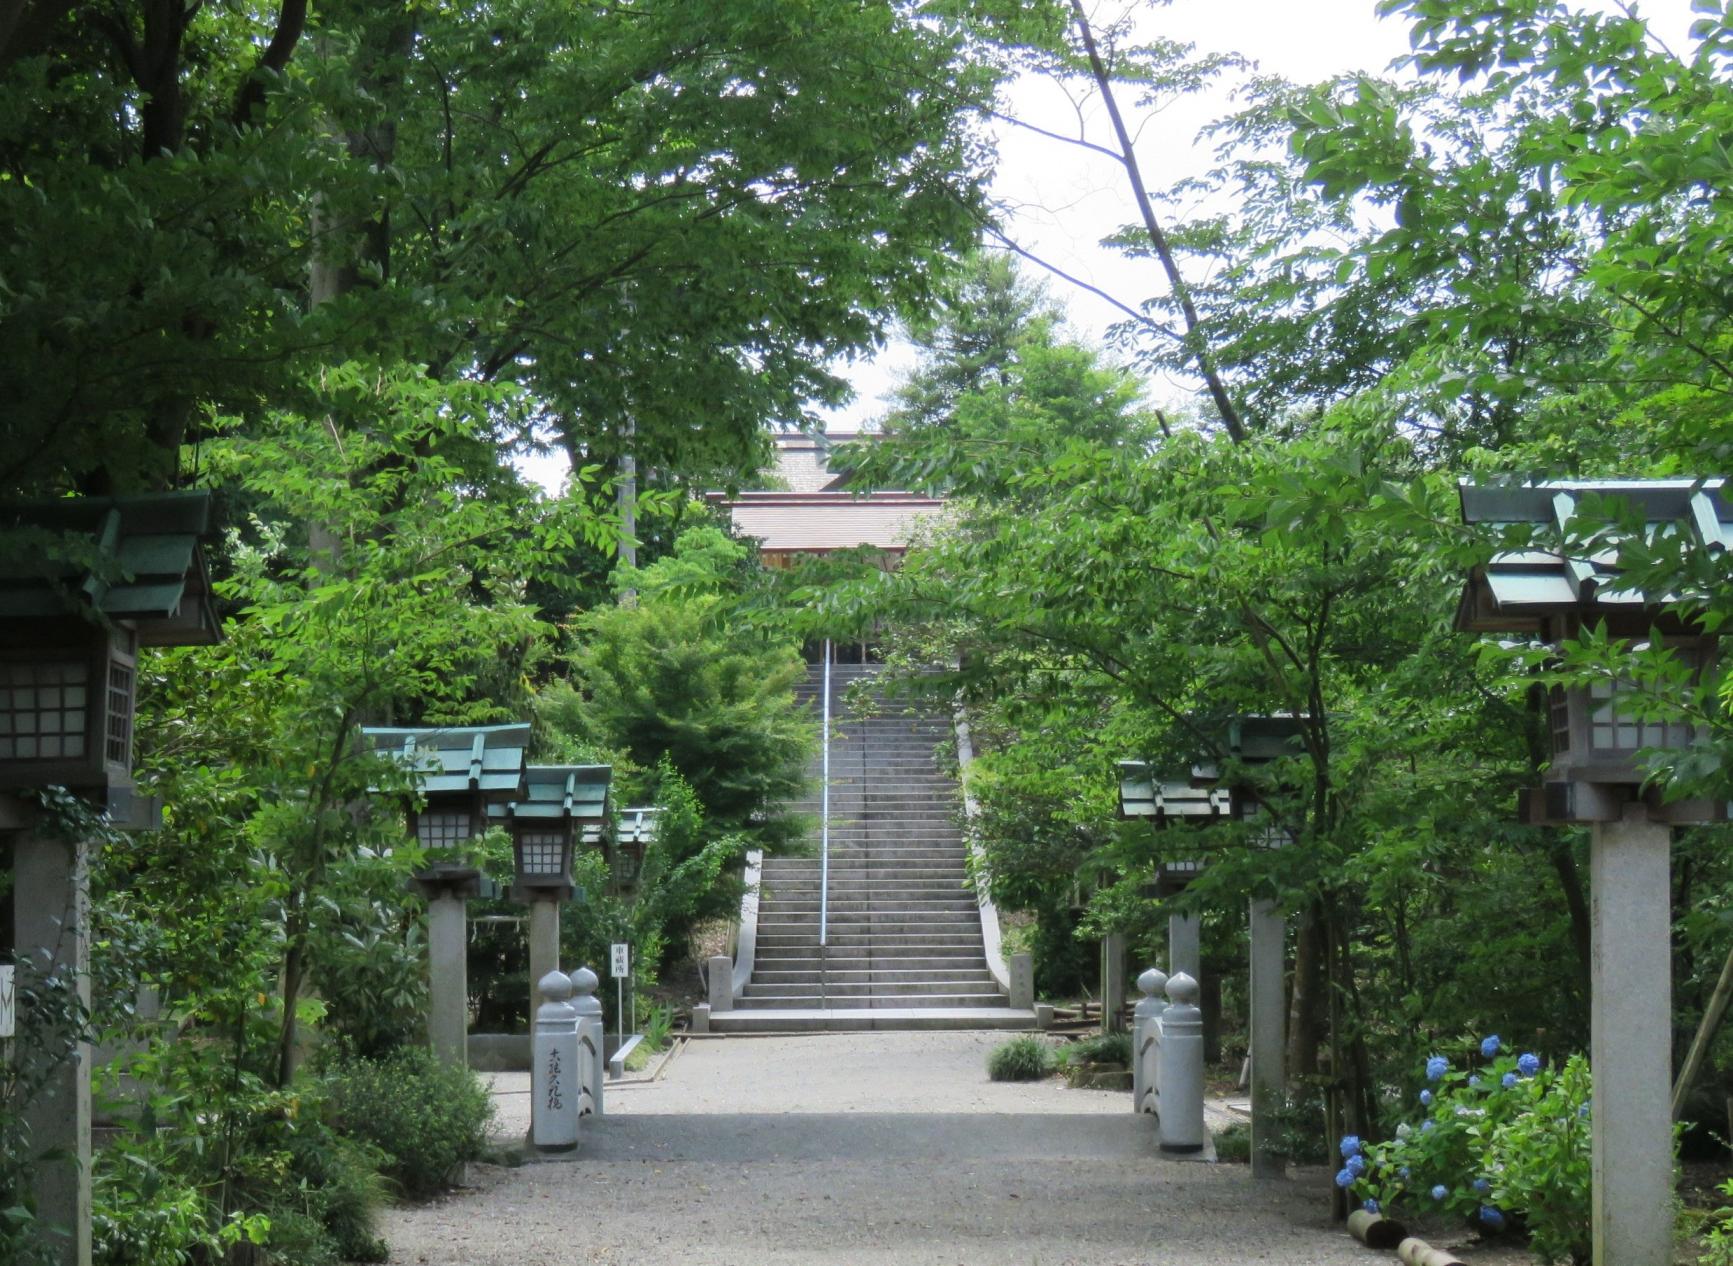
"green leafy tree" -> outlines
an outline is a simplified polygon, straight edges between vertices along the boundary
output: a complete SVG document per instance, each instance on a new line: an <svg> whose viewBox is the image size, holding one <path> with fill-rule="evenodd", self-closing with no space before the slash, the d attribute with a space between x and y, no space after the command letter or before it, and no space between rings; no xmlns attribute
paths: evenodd
<svg viewBox="0 0 1733 1266"><path fill-rule="evenodd" d="M698 527L681 534L671 554L641 570L621 572L616 583L637 592L635 601L592 611L578 621L570 687L556 687L543 696L542 715L551 728L624 755L642 769L654 768L665 758L696 795L708 832L740 835L769 850L786 845L801 829L785 805L801 795L814 738L812 723L792 692L805 669L793 637L748 622L741 602L748 550L713 527Z"/></svg>

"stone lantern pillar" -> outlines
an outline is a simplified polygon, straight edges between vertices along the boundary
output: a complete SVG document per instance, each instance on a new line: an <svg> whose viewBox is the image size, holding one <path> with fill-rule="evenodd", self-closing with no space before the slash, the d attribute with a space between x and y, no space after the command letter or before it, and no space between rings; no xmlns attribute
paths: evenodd
<svg viewBox="0 0 1733 1266"><path fill-rule="evenodd" d="M468 943L467 900L479 895L481 875L478 868L446 863L427 868L413 876L413 884L427 902L429 994L428 1036L431 1049L445 1063L467 1065L468 996L467 985L467 957Z"/></svg>

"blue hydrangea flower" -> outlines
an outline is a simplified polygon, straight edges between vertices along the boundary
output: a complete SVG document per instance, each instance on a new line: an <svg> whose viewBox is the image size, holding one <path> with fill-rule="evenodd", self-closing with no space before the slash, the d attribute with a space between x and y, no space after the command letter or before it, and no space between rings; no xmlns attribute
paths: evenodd
<svg viewBox="0 0 1733 1266"><path fill-rule="evenodd" d="M1419 1101L1423 1107L1430 1107L1433 1102L1434 1097L1432 1091L1423 1089L1420 1093L1419 1097Z"/></svg>
<svg viewBox="0 0 1733 1266"><path fill-rule="evenodd" d="M1426 1076L1429 1081L1438 1081L1449 1069L1449 1060L1442 1056L1436 1055L1429 1058L1426 1063Z"/></svg>
<svg viewBox="0 0 1733 1266"><path fill-rule="evenodd" d="M1496 1056L1501 1048L1501 1042L1498 1035L1492 1034L1483 1039L1480 1045L1481 1054L1484 1058L1491 1059Z"/></svg>
<svg viewBox="0 0 1733 1266"><path fill-rule="evenodd" d="M1445 1199L1448 1194L1448 1190L1446 1186L1442 1184L1437 1184L1431 1190L1431 1195L1434 1200L1441 1201Z"/></svg>
<svg viewBox="0 0 1733 1266"><path fill-rule="evenodd" d="M1537 1055L1530 1053L1525 1053L1517 1060L1517 1069L1523 1077L1532 1077L1540 1070L1541 1062Z"/></svg>
<svg viewBox="0 0 1733 1266"><path fill-rule="evenodd" d="M1407 1166L1402 1166L1399 1171L1399 1176L1404 1180L1408 1180L1411 1176L1411 1169Z"/></svg>
<svg viewBox="0 0 1733 1266"><path fill-rule="evenodd" d="M1580 1119L1587 1119L1590 1115L1590 1105L1588 1101L1579 1106L1577 1114Z"/></svg>
<svg viewBox="0 0 1733 1266"><path fill-rule="evenodd" d="M1486 1195L1490 1190L1490 1182L1486 1177L1481 1177L1474 1180L1472 1184L1473 1189L1477 1194Z"/></svg>
<svg viewBox="0 0 1733 1266"><path fill-rule="evenodd" d="M1505 1225L1505 1218L1501 1211L1492 1206L1482 1205L1478 1212L1479 1221L1491 1231L1501 1231Z"/></svg>
<svg viewBox="0 0 1733 1266"><path fill-rule="evenodd" d="M1357 1154L1348 1158L1345 1168L1357 1178L1364 1173L1367 1167L1367 1162L1363 1155Z"/></svg>
<svg viewBox="0 0 1733 1266"><path fill-rule="evenodd" d="M1351 1171L1345 1168L1335 1174L1335 1183L1339 1188L1346 1189L1353 1183L1355 1177Z"/></svg>
<svg viewBox="0 0 1733 1266"><path fill-rule="evenodd" d="M1363 1203L1363 1208L1365 1212L1375 1215L1381 1213L1381 1207L1379 1202L1373 1198L1368 1198Z"/></svg>
<svg viewBox="0 0 1733 1266"><path fill-rule="evenodd" d="M1505 1088L1510 1088L1517 1084L1518 1078L1516 1072L1506 1072L1501 1079L1501 1085Z"/></svg>
<svg viewBox="0 0 1733 1266"><path fill-rule="evenodd" d="M1430 1119L1422 1122L1421 1130L1422 1134L1431 1132L1436 1127L1436 1122Z"/></svg>
<svg viewBox="0 0 1733 1266"><path fill-rule="evenodd" d="M1362 1143L1360 1137L1353 1135L1347 1135L1340 1140L1339 1147L1341 1156L1346 1159L1362 1151Z"/></svg>
<svg viewBox="0 0 1733 1266"><path fill-rule="evenodd" d="M1483 1079L1477 1074L1469 1076L1467 1084L1470 1089L1478 1089Z"/></svg>

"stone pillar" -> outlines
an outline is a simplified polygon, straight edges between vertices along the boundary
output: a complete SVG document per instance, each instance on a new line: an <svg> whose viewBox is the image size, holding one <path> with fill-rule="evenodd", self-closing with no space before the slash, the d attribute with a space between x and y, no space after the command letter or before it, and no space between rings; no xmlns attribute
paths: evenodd
<svg viewBox="0 0 1733 1266"><path fill-rule="evenodd" d="M1673 1153L1671 1120L1670 827L1649 821L1645 806L1629 805L1621 822L1594 824L1591 831L1591 993L1593 1256L1595 1266L1665 1266L1673 1260Z"/></svg>
<svg viewBox="0 0 1733 1266"><path fill-rule="evenodd" d="M1195 1153L1205 1149L1203 1036L1198 983L1188 975L1176 972L1165 985L1169 1004L1156 1022L1162 1027L1158 1067L1158 1142L1161 1151L1173 1153Z"/></svg>
<svg viewBox="0 0 1733 1266"><path fill-rule="evenodd" d="M1009 964L1009 1008L1017 1010L1033 1010L1035 998L1032 955L1026 952L1012 955Z"/></svg>
<svg viewBox="0 0 1733 1266"><path fill-rule="evenodd" d="M1251 1164L1254 1178L1280 1178L1286 1168L1274 1149L1275 1112L1280 1108L1286 1086L1284 1073L1286 1000L1284 990L1285 922L1273 900L1253 898L1250 903L1250 1042L1252 1122Z"/></svg>
<svg viewBox="0 0 1733 1266"><path fill-rule="evenodd" d="M568 1150L577 1144L580 1109L578 1028L580 1016L569 1000L574 989L570 979L556 970L538 979L537 988L544 1000L533 1017L531 1111L531 1142L536 1148L548 1151Z"/></svg>
<svg viewBox="0 0 1733 1266"><path fill-rule="evenodd" d="M708 959L708 1000L712 1015L733 1010L733 995L732 990L733 960L723 954Z"/></svg>
<svg viewBox="0 0 1733 1266"><path fill-rule="evenodd" d="M53 1260L65 1266L89 1266L91 1259L91 1047L79 1041L69 1057L58 1041L38 1050L23 1042L15 1042L21 1083L37 1087L21 1108L35 1155L34 1189L37 1218L53 1247ZM13 904L19 991L55 979L75 995L80 1030L91 1002L88 968L88 883L86 846L25 831L15 836Z"/></svg>
<svg viewBox="0 0 1733 1266"><path fill-rule="evenodd" d="M579 1019L578 1029L580 1077L586 1102L584 1110L599 1117L604 1115L604 1088L606 1065L603 1008L596 994L599 983L598 975L587 967L580 967L571 974L570 978L575 994L572 1004Z"/></svg>
<svg viewBox="0 0 1733 1266"><path fill-rule="evenodd" d="M1125 976L1125 943L1123 933L1110 933L1101 941L1101 969L1100 982L1102 1002L1101 1034L1107 1034L1122 1031L1124 1026L1121 1014L1127 991Z"/></svg>
<svg viewBox="0 0 1733 1266"><path fill-rule="evenodd" d="M1173 913L1169 919L1169 957L1168 970L1171 977L1184 974L1196 981L1201 975L1201 917L1194 913Z"/></svg>
<svg viewBox="0 0 1733 1266"><path fill-rule="evenodd" d="M434 867L415 876L415 885L428 902L429 1046L441 1061L462 1066L467 1063L468 996L467 991L467 929L466 898L479 894L479 871L465 867Z"/></svg>
<svg viewBox="0 0 1733 1266"><path fill-rule="evenodd" d="M1142 996L1135 1008L1133 1026L1133 1111L1139 1113L1155 1110L1155 1103L1150 1097L1157 1087L1155 1061L1159 1052L1158 1035L1153 1031L1167 1005L1165 991L1168 977L1158 969L1150 968L1139 975L1137 984Z"/></svg>
<svg viewBox="0 0 1733 1266"><path fill-rule="evenodd" d="M545 999L540 992L539 983L545 976L558 970L560 925L559 902L551 896L540 892L530 894L529 907L529 949L531 990L530 1013L533 1019L537 1008Z"/></svg>

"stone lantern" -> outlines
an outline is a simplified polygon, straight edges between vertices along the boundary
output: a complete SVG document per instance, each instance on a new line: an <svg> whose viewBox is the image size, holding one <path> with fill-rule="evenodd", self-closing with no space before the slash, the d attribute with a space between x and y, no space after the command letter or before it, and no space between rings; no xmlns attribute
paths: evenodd
<svg viewBox="0 0 1733 1266"><path fill-rule="evenodd" d="M1733 523L1723 523L1722 481L1656 480L1652 481L1600 481L1488 487L1460 486L1464 522L1495 529L1529 524L1552 539L1552 546L1498 554L1471 572L1457 609L1456 626L1460 631L1527 635L1555 646L1591 630L1632 642L1656 641L1697 675L1713 666L1717 639L1690 614L1678 612L1668 598L1610 589L1617 576L1616 543L1610 542L1590 558L1567 556L1562 547L1568 533L1600 525L1577 515L1586 498L1605 498L1640 513L1649 530L1682 530L1715 551L1733 542ZM1553 760L1541 787L1524 794L1519 816L1536 825L1618 821L1631 800L1641 798L1657 821L1692 823L1725 819L1725 805L1699 800L1664 802L1653 788L1647 789L1638 754L1644 750L1681 750L1699 738L1688 725L1634 719L1623 707L1631 692L1627 686L1609 681L1580 686L1555 686L1541 698Z"/></svg>
<svg viewBox="0 0 1733 1266"><path fill-rule="evenodd" d="M637 887L648 848L654 837L659 808L641 806L622 810L613 833L611 856L611 870L615 881L620 890L629 891Z"/></svg>
<svg viewBox="0 0 1733 1266"><path fill-rule="evenodd" d="M485 828L487 809L518 793L522 783L525 751L531 734L527 723L486 727L369 727L362 732L378 753L400 763L418 794L405 799L406 828L428 852L428 861L410 880L428 903L429 1037L431 1048L443 1061L467 1063L467 900L480 894L481 870L456 853Z"/></svg>
<svg viewBox="0 0 1733 1266"><path fill-rule="evenodd" d="M184 492L112 498L72 498L0 508L0 530L10 546L0 564L0 836L11 840L13 863L14 950L21 979L70 978L82 1004L89 1007L87 842L45 830L26 791L63 786L125 828L155 827L158 810L134 794L132 775L134 705L140 647L213 643L219 636L202 548L212 525L209 493ZM63 1229L55 1251L61 1263L88 1264L91 1253L90 1047L81 1044L71 1060L20 1043L16 1053L21 1081L42 1086L20 1109L40 1158L34 1168L35 1212L40 1225Z"/></svg>
<svg viewBox="0 0 1733 1266"><path fill-rule="evenodd" d="M1670 829L1673 824L1724 820L1726 804L1707 800L1666 801L1646 781L1639 754L1644 749L1679 750L1697 738L1686 726L1639 722L1621 706L1625 687L1609 682L1553 690L1544 700L1553 758L1541 786L1522 797L1521 816L1530 823L1590 825L1591 1061L1596 1081L1593 1120L1593 1237L1596 1262L1664 1262L1671 1259L1672 1143L1671 1126ZM1480 486L1464 483L1459 490L1464 523L1491 529L1528 528L1534 535L1522 550L1495 553L1468 575L1455 624L1460 631L1526 635L1556 646L1589 631L1634 641L1659 641L1695 673L1712 664L1715 639L1673 596L1617 589L1619 522L1638 521L1645 533L1675 533L1694 547L1720 554L1733 540L1733 520L1720 479L1572 481ZM1590 555L1568 544L1594 534L1597 547Z"/></svg>
<svg viewBox="0 0 1733 1266"><path fill-rule="evenodd" d="M530 906L531 1015L542 1001L538 982L559 968L559 905L573 896L572 861L575 845L587 830L599 830L606 822L612 769L599 765L526 766L521 794L489 811L509 825L514 845L515 881L511 895Z"/></svg>
<svg viewBox="0 0 1733 1266"><path fill-rule="evenodd" d="M1285 923L1273 899L1254 896L1249 902L1252 1120L1252 1169L1255 1177L1281 1177L1284 1165L1276 1150L1274 1121L1285 1091L1284 1044L1285 1012ZM1207 826L1233 820L1249 823L1265 816L1265 808L1248 785L1223 785L1219 768L1211 765L1193 766L1188 780L1161 780L1142 762L1120 762L1120 816L1149 819L1156 829ZM1300 719L1290 716L1244 716L1230 723L1224 752L1235 764L1256 766L1299 754ZM1169 972L1201 979L1201 953L1198 915L1175 913L1169 919ZM1156 874L1156 895L1169 895L1183 890L1204 868L1198 858L1160 862ZM1287 842L1287 832L1266 825L1259 842L1271 847Z"/></svg>

